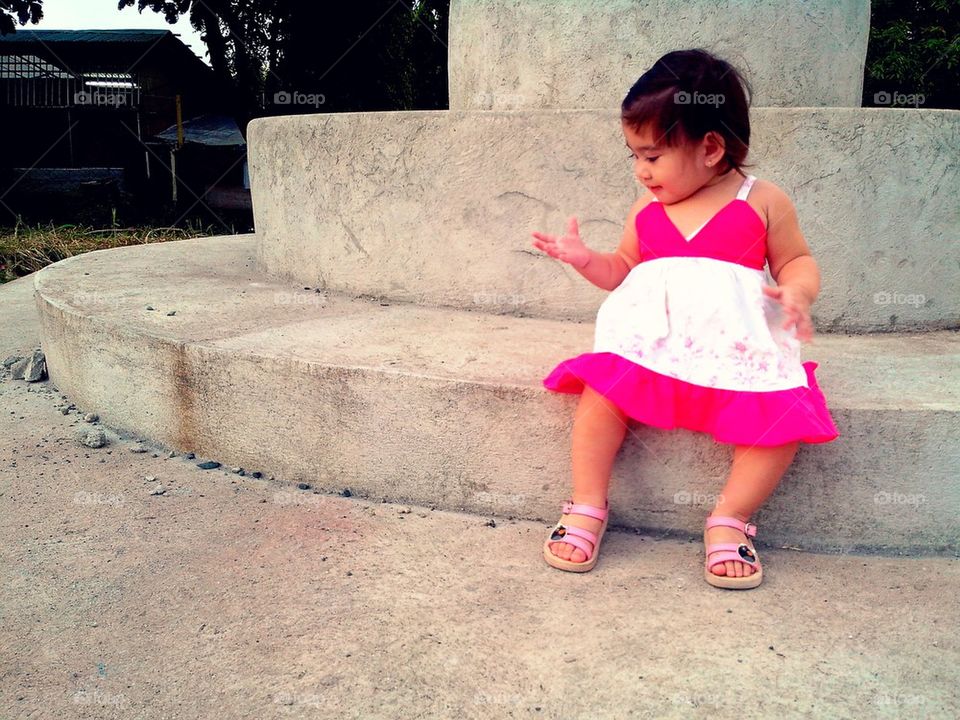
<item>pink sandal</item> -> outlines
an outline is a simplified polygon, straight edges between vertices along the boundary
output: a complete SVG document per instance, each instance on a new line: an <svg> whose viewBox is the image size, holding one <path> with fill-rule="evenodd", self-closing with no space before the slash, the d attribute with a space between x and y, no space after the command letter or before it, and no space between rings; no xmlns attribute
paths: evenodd
<svg viewBox="0 0 960 720"><path fill-rule="evenodd" d="M756 536L758 526L749 522L745 523L734 517L712 516L706 518L704 534L704 542L706 546L705 577L706 581L713 586L728 589L749 589L758 586L762 581L762 569L759 558L754 547L748 538ZM748 537L745 543L707 543L707 530L716 526L732 527L744 533ZM734 561L746 564L754 568L754 572L750 576L734 577L712 573L712 567L727 561Z"/></svg>
<svg viewBox="0 0 960 720"><path fill-rule="evenodd" d="M591 570L597 562L599 546L606 529L609 510L609 503L603 508L582 504L574 504L569 500L562 506L562 515L580 515L604 521L597 534L575 526L566 526L558 522L545 542L543 548L543 554L546 561L551 566L562 570L574 572L585 572ZM583 562L576 562L559 558L551 552L549 545L554 542L564 542L581 549L587 557Z"/></svg>

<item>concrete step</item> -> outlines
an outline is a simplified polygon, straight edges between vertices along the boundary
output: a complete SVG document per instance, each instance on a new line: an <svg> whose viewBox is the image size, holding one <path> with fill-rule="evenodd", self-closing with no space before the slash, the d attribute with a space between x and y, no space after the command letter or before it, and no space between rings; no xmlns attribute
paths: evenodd
<svg viewBox="0 0 960 720"><path fill-rule="evenodd" d="M338 292L375 295L406 302L546 318L591 321L604 294L568 266L531 247L531 231L562 232L570 215L578 215L584 242L599 252L612 252L620 242L625 219L638 191L616 111L445 112L341 113L255 119L247 133L261 272ZM956 200L960 166L955 162L960 111L942 110L831 108L754 108L749 171L778 184L795 200L801 227L823 274L822 290L813 317L820 331L884 332L960 328L960 205Z"/></svg>
<svg viewBox="0 0 960 720"><path fill-rule="evenodd" d="M56 263L35 275L44 350L54 383L81 408L98 412L107 424L136 431L166 446L336 492L348 487L356 495L552 522L569 491L569 439L577 396L550 393L540 383L556 363L592 347L592 325L400 304L319 292L261 276L255 271L256 237L238 236L198 239L93 252ZM803 358L820 362L818 377L842 437L831 444L803 446L779 489L755 518L765 541L816 550L956 552L960 501L960 333L935 332L871 336L818 335ZM732 448L686 430L665 431L638 424L631 428L615 466L611 499L614 525L696 537L729 468Z"/></svg>

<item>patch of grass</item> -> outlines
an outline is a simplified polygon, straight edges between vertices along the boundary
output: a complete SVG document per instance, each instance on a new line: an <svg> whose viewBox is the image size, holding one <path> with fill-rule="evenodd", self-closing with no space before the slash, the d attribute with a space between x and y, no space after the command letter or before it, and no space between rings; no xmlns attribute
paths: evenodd
<svg viewBox="0 0 960 720"><path fill-rule="evenodd" d="M12 228L0 228L0 284L29 274L59 260L90 251L132 245L178 240L195 237L215 235L216 228L190 224L186 227L124 228L97 229L71 225L29 227L19 222Z"/></svg>

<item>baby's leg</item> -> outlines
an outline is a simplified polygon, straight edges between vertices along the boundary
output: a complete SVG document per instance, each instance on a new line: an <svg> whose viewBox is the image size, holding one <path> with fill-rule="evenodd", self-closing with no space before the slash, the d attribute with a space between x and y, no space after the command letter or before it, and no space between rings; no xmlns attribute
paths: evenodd
<svg viewBox="0 0 960 720"><path fill-rule="evenodd" d="M572 438L573 503L587 504L602 508L605 504L613 462L625 436L628 418L617 406L589 386L585 385L575 416ZM587 558L582 550L567 543L556 542L550 544L550 550L558 557L581 563ZM560 523L576 526L595 533L601 528L602 521L580 515L563 515Z"/></svg>
<svg viewBox="0 0 960 720"><path fill-rule="evenodd" d="M735 446L733 462L728 480L719 497L711 515L733 517L746 522L776 488L785 472L792 462L799 446L799 441L775 447ZM734 528L719 526L708 530L707 539L709 543L730 542L744 542L745 535ZM713 567L712 572L718 575L741 577L752 575L753 570L749 565L735 561L730 561Z"/></svg>

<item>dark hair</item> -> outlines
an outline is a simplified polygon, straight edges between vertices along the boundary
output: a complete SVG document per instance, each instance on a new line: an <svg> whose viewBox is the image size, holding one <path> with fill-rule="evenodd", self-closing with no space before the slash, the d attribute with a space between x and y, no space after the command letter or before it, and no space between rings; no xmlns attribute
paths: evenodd
<svg viewBox="0 0 960 720"><path fill-rule="evenodd" d="M635 82L622 102L621 119L638 132L650 122L658 138L663 137L670 146L689 141L699 141L711 130L722 136L725 142L725 159L731 167L738 170L745 165L750 139L749 105L752 92L749 84L740 72L728 62L702 49L697 48L670 52L664 55Z"/></svg>

